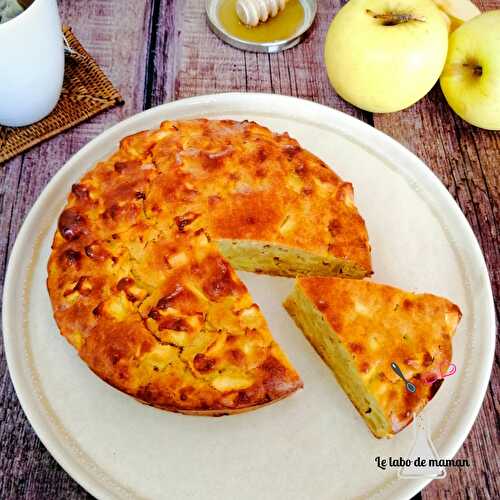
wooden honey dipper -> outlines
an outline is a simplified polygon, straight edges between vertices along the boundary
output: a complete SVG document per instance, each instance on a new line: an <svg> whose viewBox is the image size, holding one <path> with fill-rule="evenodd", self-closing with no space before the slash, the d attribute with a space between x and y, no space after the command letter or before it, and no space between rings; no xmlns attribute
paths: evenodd
<svg viewBox="0 0 500 500"><path fill-rule="evenodd" d="M269 17L275 17L279 11L284 10L287 0L238 0L236 6L237 15L243 24L254 27L258 25L261 22L266 22Z"/></svg>

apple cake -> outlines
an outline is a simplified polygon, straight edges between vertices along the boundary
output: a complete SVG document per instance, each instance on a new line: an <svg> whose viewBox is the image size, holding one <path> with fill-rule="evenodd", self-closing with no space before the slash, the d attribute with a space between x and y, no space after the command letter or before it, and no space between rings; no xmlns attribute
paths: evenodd
<svg viewBox="0 0 500 500"><path fill-rule="evenodd" d="M87 173L72 189L59 221L48 266L48 288L56 321L63 336L73 345L90 368L106 382L141 401L160 408L187 413L215 415L248 410L285 397L302 386L300 378L270 334L264 317L233 269L287 276L299 274L342 275L360 278L371 274L370 249L364 222L354 205L352 187L286 134L275 134L253 122L197 120L164 122L159 129L139 133L122 140L118 151Z"/></svg>
<svg viewBox="0 0 500 500"><path fill-rule="evenodd" d="M342 387L374 435L379 438L392 436L408 425L434 395L439 388L451 362L452 350L451 340L461 316L460 309L448 300L431 294L414 294L389 286L366 281L325 277L303 277L297 279L295 287L284 305L312 345L333 372ZM414 393L408 390L405 383L392 367L392 363L396 364L406 380L413 384Z"/></svg>

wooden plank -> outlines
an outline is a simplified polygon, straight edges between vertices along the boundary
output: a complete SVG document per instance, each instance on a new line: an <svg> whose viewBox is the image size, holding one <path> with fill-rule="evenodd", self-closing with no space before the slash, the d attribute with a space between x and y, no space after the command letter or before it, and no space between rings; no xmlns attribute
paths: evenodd
<svg viewBox="0 0 500 500"><path fill-rule="evenodd" d="M168 35L178 46L165 55L165 51L158 51L156 55L155 68L162 68L166 75L163 80L157 79L152 92L156 96L179 98L203 94L237 91L258 92L267 92L290 95L308 99L337 108L370 123L371 115L352 107L337 96L330 86L323 63L323 43L330 20L341 4L338 0L319 1L318 14L314 26L306 40L297 47L278 54L258 54L240 51L224 43L211 32L206 20L204 3L197 0L187 0L183 2L173 2L179 11L174 14L176 31L173 35ZM162 11L168 11L166 6L172 2L164 1ZM168 20L163 26L172 26ZM176 54L176 58L169 57L172 52ZM156 97L154 102L163 102ZM168 14L166 18L171 19L172 14ZM175 81L171 75L175 75Z"/></svg>
<svg viewBox="0 0 500 500"><path fill-rule="evenodd" d="M65 162L86 143L106 128L127 116L142 110L144 89L144 63L147 49L151 2L138 2L131 0L95 0L80 2L64 0L59 2L63 22L69 25L85 47L95 58L122 93L126 102L123 107L110 110L7 163L0 170L0 208L2 215L0 219L0 294L2 290L7 258L21 224L30 208L49 180ZM0 469L0 498L5 499L61 498L70 499L92 498L69 477L54 460L35 435L19 404L7 372L2 342L0 345Z"/></svg>
<svg viewBox="0 0 500 500"><path fill-rule="evenodd" d="M183 10L183 0L155 0L153 5L150 22L150 32L147 62L145 73L144 105L145 109L165 103L175 99L175 89L177 69L180 57L180 51L181 47L179 41L181 31Z"/></svg>

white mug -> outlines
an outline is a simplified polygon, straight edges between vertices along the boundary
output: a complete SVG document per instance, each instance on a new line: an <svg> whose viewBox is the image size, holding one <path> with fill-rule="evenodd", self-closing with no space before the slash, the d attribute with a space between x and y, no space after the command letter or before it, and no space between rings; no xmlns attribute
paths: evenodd
<svg viewBox="0 0 500 500"><path fill-rule="evenodd" d="M0 25L0 125L11 126L24 126L39 121L50 113L56 105L61 94L64 74L64 47L61 23L56 0L33 0L26 10L16 17Z"/></svg>

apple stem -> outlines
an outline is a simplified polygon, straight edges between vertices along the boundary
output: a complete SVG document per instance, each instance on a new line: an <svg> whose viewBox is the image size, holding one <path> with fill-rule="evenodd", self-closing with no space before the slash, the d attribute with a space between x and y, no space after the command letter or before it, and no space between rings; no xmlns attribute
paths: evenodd
<svg viewBox="0 0 500 500"><path fill-rule="evenodd" d="M384 26L393 26L411 21L415 21L424 22L426 21L425 17L419 17L409 14L397 14L393 13L383 14L378 14L374 12L369 9L366 9L366 13L372 16L373 18L382 20Z"/></svg>
<svg viewBox="0 0 500 500"><path fill-rule="evenodd" d="M463 67L467 68L471 68L474 75L477 76L482 76L483 71L481 66L476 64L463 63Z"/></svg>

